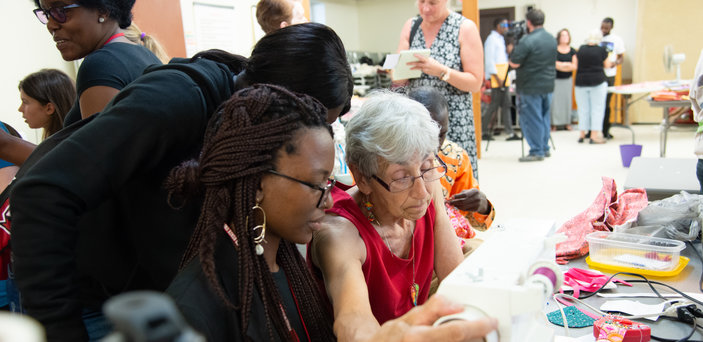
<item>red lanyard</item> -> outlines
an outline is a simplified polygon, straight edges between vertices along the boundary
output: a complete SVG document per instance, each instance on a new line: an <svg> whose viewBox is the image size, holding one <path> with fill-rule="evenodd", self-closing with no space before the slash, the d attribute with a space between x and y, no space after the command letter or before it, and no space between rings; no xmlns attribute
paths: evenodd
<svg viewBox="0 0 703 342"><path fill-rule="evenodd" d="M123 33L118 33L113 35L104 43L104 47L106 45L113 40L117 38L126 35Z"/></svg>
<svg viewBox="0 0 703 342"><path fill-rule="evenodd" d="M299 304L295 295L295 294L290 285L290 283L286 277L290 291L294 301L303 327L306 334L307 340L311 342L310 337L301 312L300 311ZM285 311L281 305L281 309L284 316L285 322L293 340L294 341L300 341L296 332L291 326L289 320Z"/></svg>

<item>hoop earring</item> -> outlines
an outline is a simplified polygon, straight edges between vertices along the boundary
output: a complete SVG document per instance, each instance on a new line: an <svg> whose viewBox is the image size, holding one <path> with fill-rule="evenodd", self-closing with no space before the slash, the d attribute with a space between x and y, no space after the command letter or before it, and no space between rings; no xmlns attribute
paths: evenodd
<svg viewBox="0 0 703 342"><path fill-rule="evenodd" d="M103 23L105 22L105 18L103 17L99 17L98 21L99 23Z"/></svg>
<svg viewBox="0 0 703 342"><path fill-rule="evenodd" d="M252 211L257 209L261 211L263 218L263 223L259 225L254 226L251 230L255 231L259 228L261 230L260 234L253 239L255 245L255 253L260 256L264 253L264 248L261 244L262 242L266 242L264 238L265 234L266 226L266 214L263 208L257 202L253 208L252 206ZM248 228L248 215L246 221L246 225Z"/></svg>

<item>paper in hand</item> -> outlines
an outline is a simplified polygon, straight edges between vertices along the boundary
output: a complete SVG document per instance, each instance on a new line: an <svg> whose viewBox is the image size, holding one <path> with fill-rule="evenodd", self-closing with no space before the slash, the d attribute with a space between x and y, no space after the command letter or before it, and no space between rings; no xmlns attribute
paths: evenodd
<svg viewBox="0 0 703 342"><path fill-rule="evenodd" d="M422 70L410 70L411 66L407 65L407 63L419 60L413 55L418 54L430 57L430 49L420 49L416 50L404 50L397 54L388 54L382 69L392 70L392 76L393 80L401 80L413 78L419 78L422 74Z"/></svg>

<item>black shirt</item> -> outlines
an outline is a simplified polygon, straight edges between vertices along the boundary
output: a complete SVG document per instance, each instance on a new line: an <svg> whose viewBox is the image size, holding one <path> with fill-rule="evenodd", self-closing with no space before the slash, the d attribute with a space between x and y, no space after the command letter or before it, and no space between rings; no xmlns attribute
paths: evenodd
<svg viewBox="0 0 703 342"><path fill-rule="evenodd" d="M570 48L569 52L565 54L563 54L557 50L557 61L562 62L572 62L572 57L576 54L576 50L572 48ZM556 78L559 79L566 79L572 77L572 72L566 72L557 70L556 73Z"/></svg>
<svg viewBox="0 0 703 342"><path fill-rule="evenodd" d="M94 86L105 86L120 90L137 78L141 76L146 67L155 64L163 64L151 51L140 45L120 42L112 42L86 56L79 68L76 80L77 99L64 119L64 127L82 119L79 98L85 90Z"/></svg>
<svg viewBox="0 0 703 342"><path fill-rule="evenodd" d="M595 86L607 81L604 71L603 63L608 56L607 52L603 47L595 45L581 45L577 54L578 62L578 66L575 83L576 86Z"/></svg>

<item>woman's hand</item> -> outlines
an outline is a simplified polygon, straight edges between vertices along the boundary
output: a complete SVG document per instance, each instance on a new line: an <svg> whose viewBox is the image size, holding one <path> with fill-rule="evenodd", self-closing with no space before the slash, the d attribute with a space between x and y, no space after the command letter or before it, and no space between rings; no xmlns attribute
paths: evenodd
<svg viewBox="0 0 703 342"><path fill-rule="evenodd" d="M411 66L410 70L420 70L424 73L428 75L437 77L441 79L441 76L443 76L443 73L448 72L448 67L443 65L431 57L426 56L419 54L414 54L414 57L419 60L413 62L409 62L406 64Z"/></svg>
<svg viewBox="0 0 703 342"><path fill-rule="evenodd" d="M367 341L390 341L394 342L429 341L467 341L484 336L497 328L499 322L494 318L485 318L473 321L452 321L435 327L431 326L436 320L444 316L463 311L463 306L451 302L440 295L434 295L424 304L414 308L404 315L396 319L384 323L377 332Z"/></svg>

